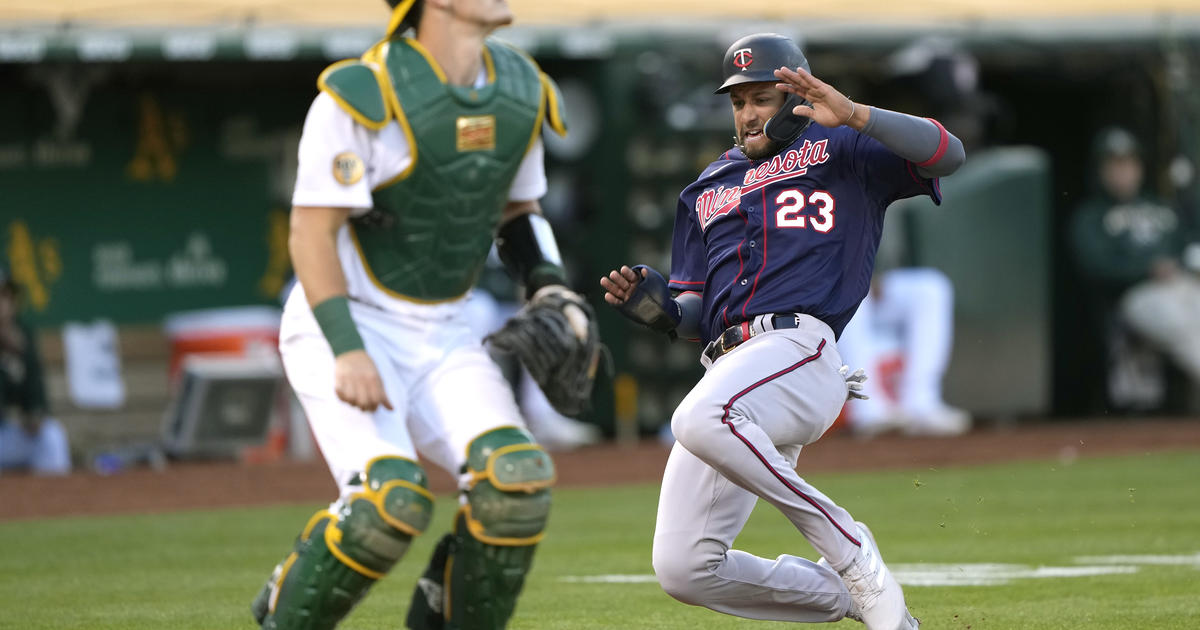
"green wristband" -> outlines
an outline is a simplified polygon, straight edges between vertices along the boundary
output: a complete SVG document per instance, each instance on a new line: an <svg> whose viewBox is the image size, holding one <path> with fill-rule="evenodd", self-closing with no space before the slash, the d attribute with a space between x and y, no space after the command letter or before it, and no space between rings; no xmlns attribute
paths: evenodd
<svg viewBox="0 0 1200 630"><path fill-rule="evenodd" d="M533 268L524 280L526 291L526 297L530 298L540 289L546 286L556 284L566 286L567 282L565 270L560 266L549 262L545 262Z"/></svg>
<svg viewBox="0 0 1200 630"><path fill-rule="evenodd" d="M364 343L350 314L348 297L344 296L334 296L323 301L312 309L315 317L335 356L351 351L365 349Z"/></svg>

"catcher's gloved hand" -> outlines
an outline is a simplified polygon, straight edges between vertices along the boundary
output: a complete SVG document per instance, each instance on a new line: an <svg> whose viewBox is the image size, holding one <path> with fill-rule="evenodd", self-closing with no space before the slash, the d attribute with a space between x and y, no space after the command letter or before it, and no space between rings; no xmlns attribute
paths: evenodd
<svg viewBox="0 0 1200 630"><path fill-rule="evenodd" d="M850 374L848 365L843 365L839 370L839 374L843 376L848 387L847 400L854 398L855 399L866 400L870 397L863 392L864 384L868 377L865 374L864 370L860 368Z"/></svg>
<svg viewBox="0 0 1200 630"><path fill-rule="evenodd" d="M576 416L588 409L597 368L603 350L593 310L581 296L558 284L541 288L520 311L506 322L501 329L487 336L484 341L489 342L497 349L516 355L557 411L568 416Z"/></svg>

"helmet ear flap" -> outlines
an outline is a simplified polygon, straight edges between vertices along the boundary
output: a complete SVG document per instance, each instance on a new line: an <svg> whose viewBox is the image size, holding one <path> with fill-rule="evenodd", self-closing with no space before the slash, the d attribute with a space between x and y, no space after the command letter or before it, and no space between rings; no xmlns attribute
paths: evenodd
<svg viewBox="0 0 1200 630"><path fill-rule="evenodd" d="M796 106L810 104L797 95L789 93L779 111L766 122L763 130L768 139L783 146L791 144L812 122L811 118L794 114L792 110Z"/></svg>

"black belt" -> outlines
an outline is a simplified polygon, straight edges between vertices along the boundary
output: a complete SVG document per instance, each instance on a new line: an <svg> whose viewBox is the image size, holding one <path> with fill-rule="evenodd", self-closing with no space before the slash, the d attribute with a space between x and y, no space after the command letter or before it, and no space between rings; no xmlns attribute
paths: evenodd
<svg viewBox="0 0 1200 630"><path fill-rule="evenodd" d="M715 339L706 346L702 354L710 360L714 361L744 342L765 331L757 328L753 321L745 321L727 328ZM773 330L799 328L800 316L795 313L777 313L770 316Z"/></svg>

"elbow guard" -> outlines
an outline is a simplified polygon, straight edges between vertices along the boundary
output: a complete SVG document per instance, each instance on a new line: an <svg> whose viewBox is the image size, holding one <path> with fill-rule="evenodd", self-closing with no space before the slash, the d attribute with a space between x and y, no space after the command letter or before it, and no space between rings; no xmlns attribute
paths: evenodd
<svg viewBox="0 0 1200 630"><path fill-rule="evenodd" d="M524 285L526 298L530 298L542 287L554 284L566 285L566 276L551 225L541 214L529 213L517 217L500 226L496 239L498 254L505 267L513 278Z"/></svg>

